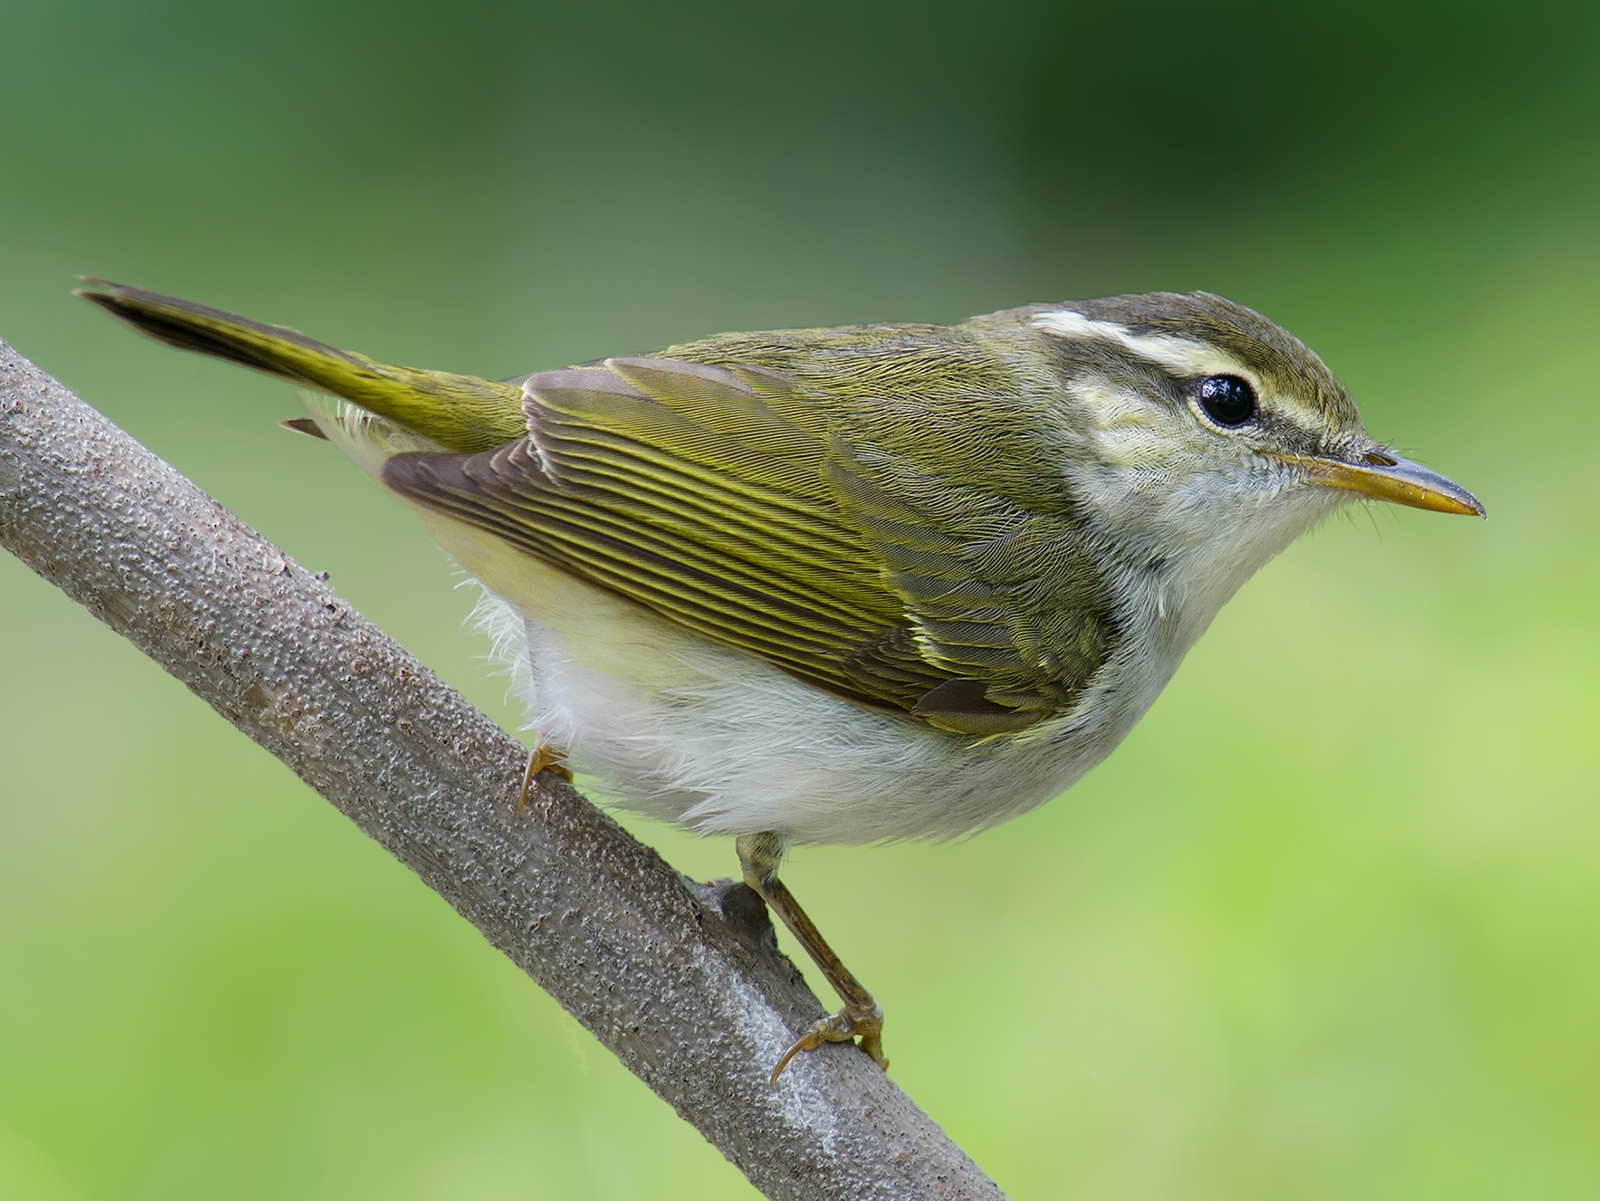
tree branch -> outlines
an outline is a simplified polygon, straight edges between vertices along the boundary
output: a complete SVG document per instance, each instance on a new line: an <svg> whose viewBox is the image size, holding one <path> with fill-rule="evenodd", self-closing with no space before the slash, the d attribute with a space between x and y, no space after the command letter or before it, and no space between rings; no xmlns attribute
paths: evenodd
<svg viewBox="0 0 1600 1201"><path fill-rule="evenodd" d="M0 342L0 543L142 650L328 800L449 902L772 1198L1001 1198L999 1190L868 1058L850 1047L832 1047L801 1057L773 1088L766 1075L790 1039L824 1011L795 970L777 951L765 914L743 884L693 885L568 787L543 774L524 819L514 813L524 755L521 746L285 555L72 394Z"/></svg>

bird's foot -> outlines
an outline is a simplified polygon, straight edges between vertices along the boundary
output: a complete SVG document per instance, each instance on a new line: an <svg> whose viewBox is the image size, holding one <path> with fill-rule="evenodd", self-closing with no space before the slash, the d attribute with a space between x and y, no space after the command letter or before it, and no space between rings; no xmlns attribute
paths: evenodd
<svg viewBox="0 0 1600 1201"><path fill-rule="evenodd" d="M849 1042L859 1038L859 1045L885 1072L889 1066L880 1042L884 1016L880 1006L838 957L776 873L786 840L777 832L768 832L740 835L736 842L745 882L780 919L826 977L829 984L844 1003L842 1011L818 1021L787 1049L769 1076L774 1086L782 1072L799 1052L815 1050L827 1043Z"/></svg>
<svg viewBox="0 0 1600 1201"><path fill-rule="evenodd" d="M547 770L570 784L573 780L573 774L565 763L566 753L564 749L547 744L538 744L530 752L518 800L517 811L519 817L523 814L534 779L541 771Z"/></svg>
<svg viewBox="0 0 1600 1201"><path fill-rule="evenodd" d="M859 1046L886 1072L889 1065L882 1049L881 1035L883 1020L881 1008L874 1003L869 1010L848 1005L840 1011L815 1023L787 1049L771 1073L770 1083L774 1084L794 1057L802 1052L815 1050L827 1043L850 1042L859 1037Z"/></svg>

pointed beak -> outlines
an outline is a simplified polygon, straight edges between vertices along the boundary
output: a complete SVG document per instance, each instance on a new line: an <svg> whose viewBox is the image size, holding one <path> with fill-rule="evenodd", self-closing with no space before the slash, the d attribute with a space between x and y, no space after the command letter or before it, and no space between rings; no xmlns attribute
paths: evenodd
<svg viewBox="0 0 1600 1201"><path fill-rule="evenodd" d="M1371 450L1355 454L1355 462L1318 456L1296 456L1293 461L1305 472L1310 483L1353 492L1366 497L1437 512L1473 516L1485 516L1485 509L1474 496L1442 475L1374 446Z"/></svg>

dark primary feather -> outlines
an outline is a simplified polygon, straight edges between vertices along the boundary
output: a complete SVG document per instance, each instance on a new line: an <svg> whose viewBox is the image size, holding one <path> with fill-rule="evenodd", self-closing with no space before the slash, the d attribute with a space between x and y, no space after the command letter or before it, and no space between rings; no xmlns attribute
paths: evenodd
<svg viewBox="0 0 1600 1201"><path fill-rule="evenodd" d="M939 728L972 736L1021 729L1069 705L1109 653L1115 637L1111 609L1055 467L1008 422L989 419L1027 388L1017 366L952 328L889 326L724 338L674 349L659 359L609 359L604 365L530 376L525 409L531 437L479 455L403 454L385 465L386 485L715 641L758 655L791 674L851 700L916 715Z"/></svg>

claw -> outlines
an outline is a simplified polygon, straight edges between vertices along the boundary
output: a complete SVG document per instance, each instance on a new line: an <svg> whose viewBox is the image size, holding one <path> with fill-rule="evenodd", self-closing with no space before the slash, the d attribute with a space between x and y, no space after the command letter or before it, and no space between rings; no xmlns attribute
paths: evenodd
<svg viewBox="0 0 1600 1201"><path fill-rule="evenodd" d="M871 1011L853 1011L848 1007L828 1017L819 1020L788 1048L771 1072L769 1083L775 1085L784 1070L798 1053L817 1049L826 1043L850 1042L860 1037L860 1047L886 1072L889 1064L882 1050L881 1037L883 1022L882 1011L875 1005Z"/></svg>
<svg viewBox="0 0 1600 1201"><path fill-rule="evenodd" d="M539 744L534 747L529 756L523 779L517 807L517 815L522 817L533 781L539 772L548 770L570 784L573 780L573 774L565 765L565 751L546 744Z"/></svg>

